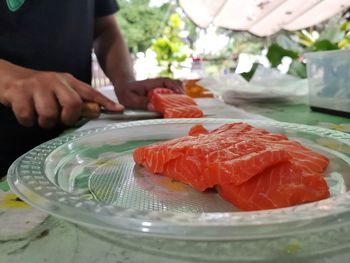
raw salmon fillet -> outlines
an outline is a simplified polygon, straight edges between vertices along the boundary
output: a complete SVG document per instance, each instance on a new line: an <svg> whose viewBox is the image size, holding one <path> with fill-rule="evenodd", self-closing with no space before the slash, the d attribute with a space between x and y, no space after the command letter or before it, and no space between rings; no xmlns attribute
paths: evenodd
<svg viewBox="0 0 350 263"><path fill-rule="evenodd" d="M152 173L159 173L188 184L201 192L218 184L225 184L232 183L237 185L243 183L270 166L280 162L289 160L291 157L285 150L280 147L276 147L272 144L266 144L259 142L256 138L261 131L257 129L257 133L249 138L245 138L241 130L247 129L247 125L242 123L235 123L234 129L216 130L207 134L200 134L197 136L186 136L176 139L152 145L139 148L134 151L134 158L135 162L143 166Z"/></svg>
<svg viewBox="0 0 350 263"><path fill-rule="evenodd" d="M202 134L208 134L209 132L203 125L199 124L192 126L188 133L188 135L192 136L196 136Z"/></svg>
<svg viewBox="0 0 350 263"><path fill-rule="evenodd" d="M186 95L182 94L154 94L152 97L151 102L154 106L156 110L162 113L163 113L166 108L171 108L189 106L198 106L196 102L190 97Z"/></svg>
<svg viewBox="0 0 350 263"><path fill-rule="evenodd" d="M148 171L169 177L187 184L200 191L216 186L219 190L220 195L240 209L245 210L253 210L279 208L323 199L329 197L328 187L322 174L327 167L329 162L328 158L305 147L298 142L289 140L285 135L271 133L264 129L259 129L245 123L231 123L222 126L210 132L201 125L196 125L191 128L188 136L138 148L134 152L134 159L136 163L145 167Z"/></svg>
<svg viewBox="0 0 350 263"><path fill-rule="evenodd" d="M225 199L229 201L242 210L255 210L279 208L320 200L330 196L327 184L322 173L325 171L329 163L328 158L305 147L296 141L284 140L278 140L267 143L274 143L275 147L280 147L286 150L292 158L287 162L279 164L269 168L248 181L238 186L231 184L219 186L221 196ZM266 140L263 135L260 139Z"/></svg>
<svg viewBox="0 0 350 263"><path fill-rule="evenodd" d="M253 131L259 134L259 141L268 144L272 144L277 148L283 149L287 151L291 157L289 161L284 163L278 164L267 169L255 177L240 185L228 184L229 185L222 184L219 188L221 189L220 193L223 198L229 201L242 210L254 210L278 208L319 200L326 198L330 195L327 184L322 174L328 166L329 162L328 158L303 146L298 142L289 140L283 135L270 133L265 130L258 129L242 125L240 131L235 124L228 124L216 129L211 133L227 133L227 130L234 134L239 134L244 133L246 138L251 138L255 136ZM283 193L284 198L280 199ZM265 191L267 187L270 191Z"/></svg>
<svg viewBox="0 0 350 263"><path fill-rule="evenodd" d="M246 182L238 186L230 184L218 186L219 192L222 197L233 204L238 208L246 211L279 208L291 206L308 202L316 201L327 198L330 196L327 184L322 174L304 170L295 162L291 161L278 164L267 169L258 175Z"/></svg>
<svg viewBox="0 0 350 263"><path fill-rule="evenodd" d="M168 89L161 88L157 88L152 90L148 93L148 97L150 101L150 103L154 106L155 110L163 114L164 118L198 118L203 117L203 113L195 101L190 97L186 95L182 94L176 94L172 91Z"/></svg>
<svg viewBox="0 0 350 263"><path fill-rule="evenodd" d="M167 108L165 109L163 114L164 118L199 118L203 117L203 113L201 109L197 106L192 105L190 106L184 106L171 108Z"/></svg>

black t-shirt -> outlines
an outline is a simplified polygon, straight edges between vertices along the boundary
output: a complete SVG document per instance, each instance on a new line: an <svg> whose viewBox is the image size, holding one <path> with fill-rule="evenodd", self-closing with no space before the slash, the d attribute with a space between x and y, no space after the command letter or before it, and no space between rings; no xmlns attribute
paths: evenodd
<svg viewBox="0 0 350 263"><path fill-rule="evenodd" d="M112 14L117 11L118 7L115 0L19 0L0 0L0 58L21 66L38 70L64 72L70 73L77 78L87 83L91 82L91 52L93 43L94 25L95 18ZM55 136L63 130L59 127L49 130L45 130L35 127L28 129L19 125L10 109L0 104L0 170L19 155L38 144Z"/></svg>

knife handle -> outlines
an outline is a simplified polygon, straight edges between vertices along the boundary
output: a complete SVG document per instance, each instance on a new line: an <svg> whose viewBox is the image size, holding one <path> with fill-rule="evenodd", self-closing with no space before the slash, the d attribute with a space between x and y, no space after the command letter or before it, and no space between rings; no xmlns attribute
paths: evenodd
<svg viewBox="0 0 350 263"><path fill-rule="evenodd" d="M100 105L98 103L92 102L85 102L83 105L82 111L81 112L81 116L90 119L95 119L99 117L101 113Z"/></svg>

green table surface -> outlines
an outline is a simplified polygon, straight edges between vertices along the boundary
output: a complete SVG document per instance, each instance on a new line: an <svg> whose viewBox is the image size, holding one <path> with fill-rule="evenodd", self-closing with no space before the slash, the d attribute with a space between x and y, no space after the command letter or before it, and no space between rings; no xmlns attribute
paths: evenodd
<svg viewBox="0 0 350 263"><path fill-rule="evenodd" d="M182 253L173 251L169 242L168 250L164 250L167 241L154 238L127 236L120 234L108 234L98 230L85 228L48 215L28 206L14 196L9 189L6 181L1 181L0 186L0 263L31 262L35 263L56 262L88 263L93 262L168 262L172 263L181 262L260 262L259 258L249 261L237 258L226 258L224 249L241 249L243 253L255 253L250 251L250 247L239 241L232 243L228 242L222 245L223 250L212 248L211 244L198 242L176 243L184 248ZM304 104L266 104L257 104L241 105L242 109L280 121L322 126L343 131L350 132L350 119L327 114L310 111L309 107ZM302 240L294 239L288 240L282 248L277 249L274 257L263 262L350 262L350 227L342 229L339 234L349 235L348 242L343 243L337 250L325 252L309 251L304 250L302 246Z"/></svg>
<svg viewBox="0 0 350 263"><path fill-rule="evenodd" d="M350 123L350 112L348 118L340 116L322 113L320 112L311 110L307 104L290 104L276 103L270 104L260 103L256 103L252 104L245 104L240 106L248 111L254 112L273 119L279 121L291 122L295 123L311 125L319 125L325 122L335 124Z"/></svg>

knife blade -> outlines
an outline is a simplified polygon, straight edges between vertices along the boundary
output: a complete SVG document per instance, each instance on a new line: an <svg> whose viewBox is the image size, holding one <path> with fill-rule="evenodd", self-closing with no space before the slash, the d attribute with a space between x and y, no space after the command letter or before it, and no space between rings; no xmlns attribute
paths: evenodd
<svg viewBox="0 0 350 263"><path fill-rule="evenodd" d="M83 117L91 119L102 118L106 119L125 120L131 119L135 120L140 119L148 119L161 118L162 116L160 113L156 112L147 111L141 110L135 110L127 109L122 112L115 112L107 110L101 107L99 104L91 102L88 102L84 103L81 115Z"/></svg>

